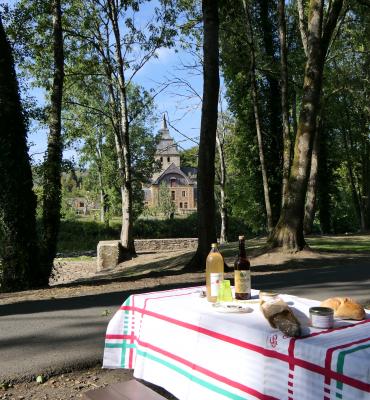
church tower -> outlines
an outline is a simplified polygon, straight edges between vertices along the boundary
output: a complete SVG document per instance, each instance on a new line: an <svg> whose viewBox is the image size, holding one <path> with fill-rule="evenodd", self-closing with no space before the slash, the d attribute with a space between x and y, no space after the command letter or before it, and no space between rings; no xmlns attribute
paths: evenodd
<svg viewBox="0 0 370 400"><path fill-rule="evenodd" d="M157 150L155 156L155 160L161 160L162 170L166 170L169 166L169 165L173 164L178 167L180 167L180 155L176 145L173 139L170 135L168 130L165 114L163 117L162 128L158 132L160 135L160 140L157 146Z"/></svg>

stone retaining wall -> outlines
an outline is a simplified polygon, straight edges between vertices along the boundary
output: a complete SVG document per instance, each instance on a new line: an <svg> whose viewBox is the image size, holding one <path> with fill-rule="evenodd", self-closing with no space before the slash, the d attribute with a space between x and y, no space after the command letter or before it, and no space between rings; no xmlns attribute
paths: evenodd
<svg viewBox="0 0 370 400"><path fill-rule="evenodd" d="M135 248L137 252L155 251L157 252L174 251L186 249L197 249L198 238L169 238L167 239L139 239L135 240Z"/></svg>

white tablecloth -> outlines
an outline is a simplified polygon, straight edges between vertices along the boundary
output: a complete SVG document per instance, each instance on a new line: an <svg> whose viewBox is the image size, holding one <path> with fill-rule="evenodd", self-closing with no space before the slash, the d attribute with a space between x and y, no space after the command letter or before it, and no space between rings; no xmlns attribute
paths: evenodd
<svg viewBox="0 0 370 400"><path fill-rule="evenodd" d="M309 327L308 309L319 302L292 296L282 295L304 326L304 337L297 339L287 337L277 330L272 329L261 313L258 304L250 304L254 312L239 314L220 314L199 293L200 287L133 295L128 298L110 321L106 335L103 368L134 368L134 376L163 387L181 400L270 399L306 400L331 399L355 400L370 399L370 319L358 322L336 321L334 329L320 330ZM258 296L258 291L252 291L253 296Z"/></svg>

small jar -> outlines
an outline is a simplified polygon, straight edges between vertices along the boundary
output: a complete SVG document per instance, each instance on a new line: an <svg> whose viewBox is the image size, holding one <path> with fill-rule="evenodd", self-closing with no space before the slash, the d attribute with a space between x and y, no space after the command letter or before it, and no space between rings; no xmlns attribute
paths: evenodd
<svg viewBox="0 0 370 400"><path fill-rule="evenodd" d="M330 308L326 307L311 307L309 310L311 322L311 326L317 328L324 329L328 329L333 327L334 321L334 310Z"/></svg>
<svg viewBox="0 0 370 400"><path fill-rule="evenodd" d="M274 292L268 292L260 291L259 294L259 299L264 301L266 302L273 301L278 299L279 294Z"/></svg>

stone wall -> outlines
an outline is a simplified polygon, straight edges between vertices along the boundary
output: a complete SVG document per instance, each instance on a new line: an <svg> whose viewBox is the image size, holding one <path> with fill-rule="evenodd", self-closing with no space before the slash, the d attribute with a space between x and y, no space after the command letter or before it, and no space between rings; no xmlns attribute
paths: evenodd
<svg viewBox="0 0 370 400"><path fill-rule="evenodd" d="M186 249L197 249L198 238L170 238L168 239L139 239L135 240L135 248L137 252L155 251L157 252L174 251Z"/></svg>

